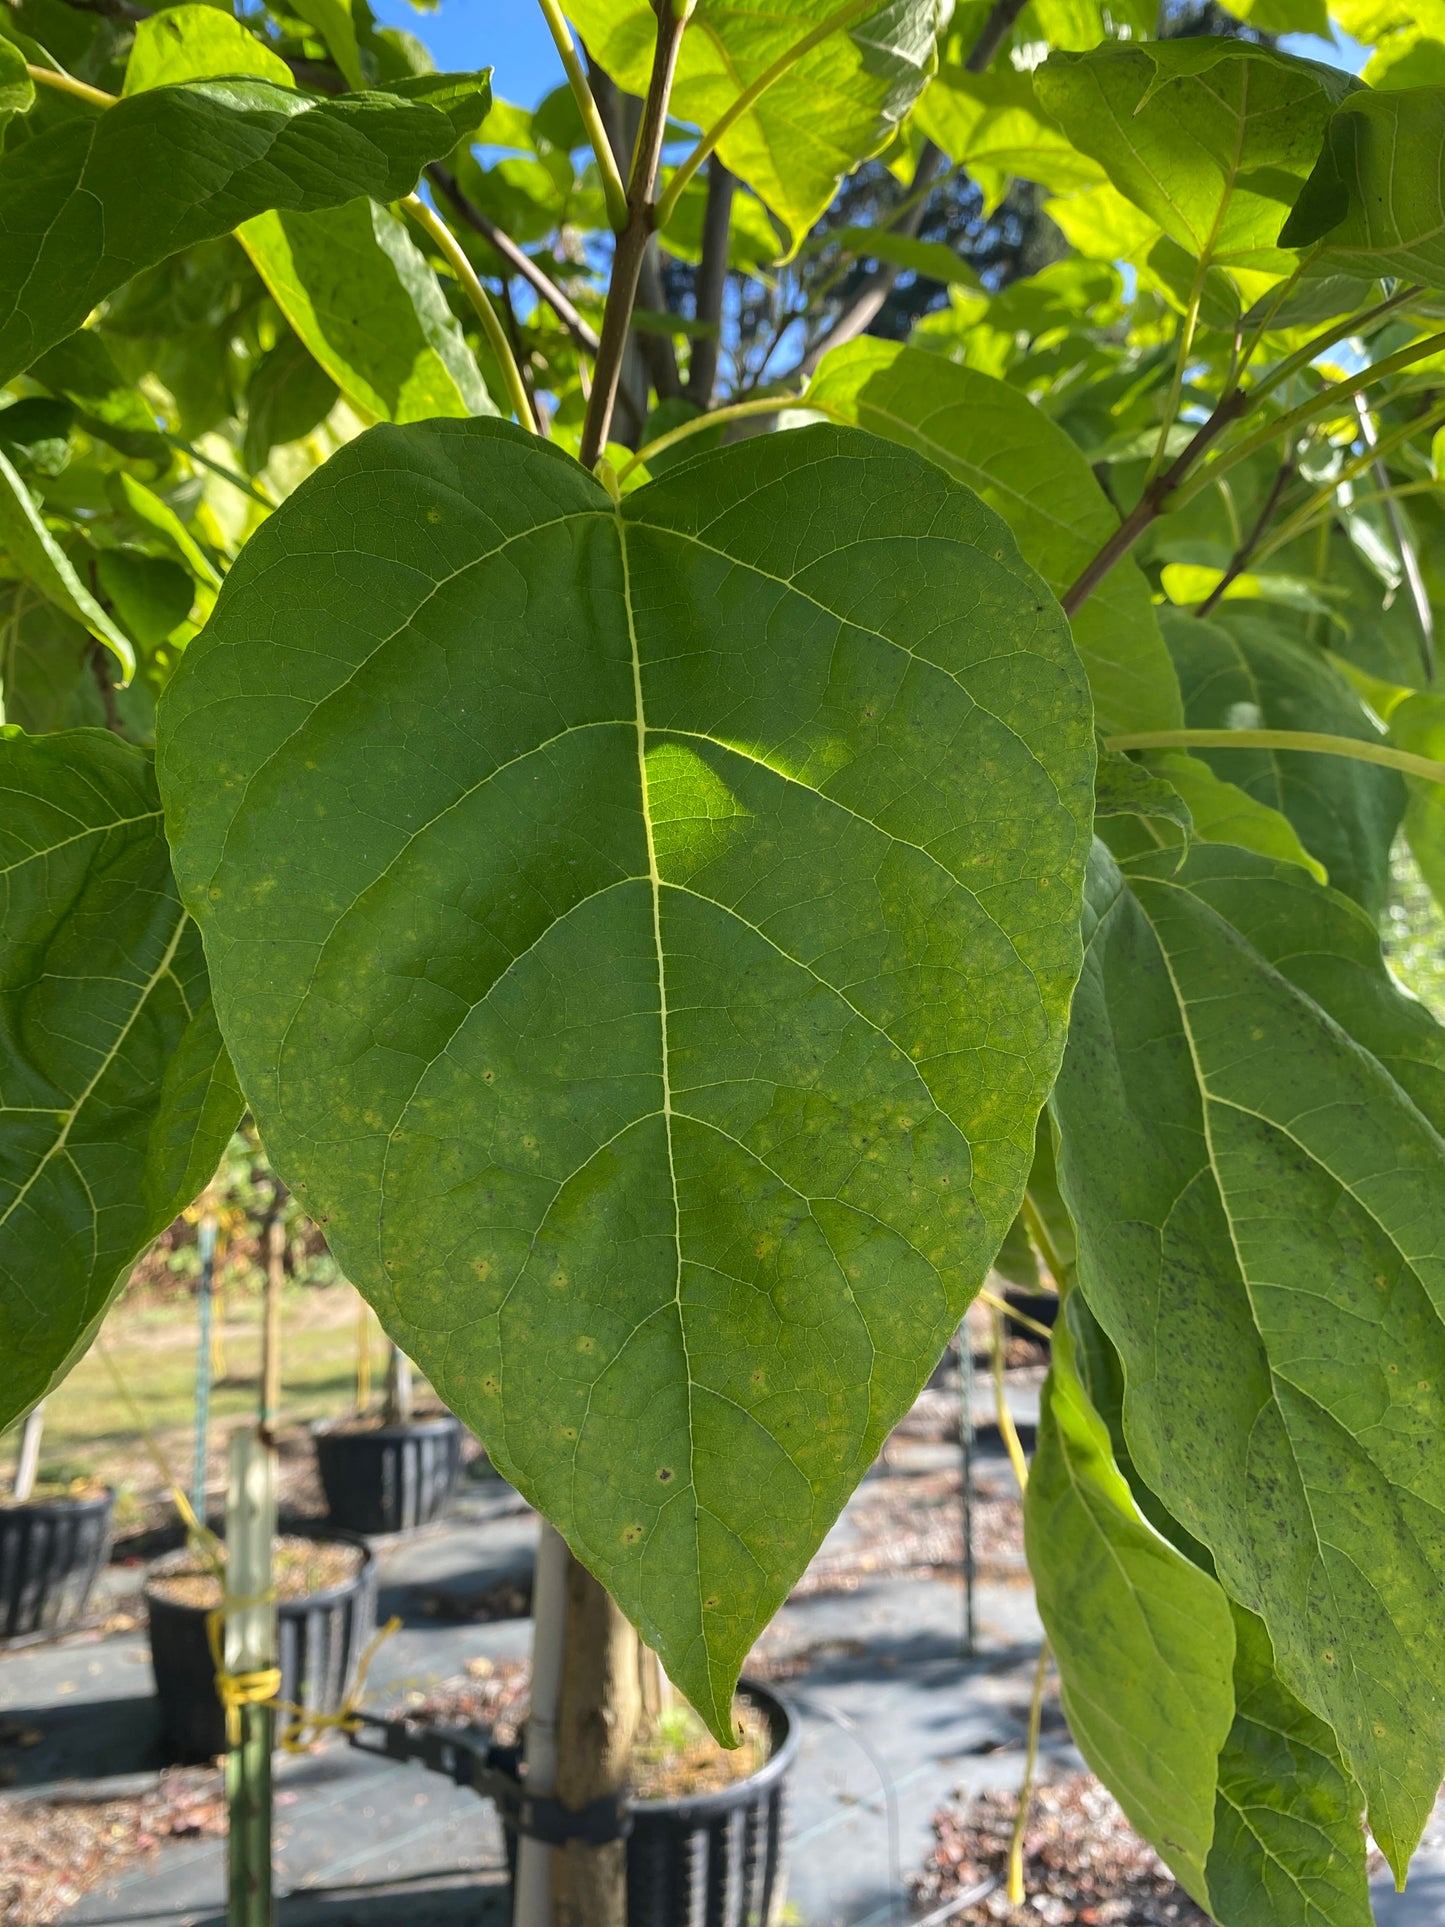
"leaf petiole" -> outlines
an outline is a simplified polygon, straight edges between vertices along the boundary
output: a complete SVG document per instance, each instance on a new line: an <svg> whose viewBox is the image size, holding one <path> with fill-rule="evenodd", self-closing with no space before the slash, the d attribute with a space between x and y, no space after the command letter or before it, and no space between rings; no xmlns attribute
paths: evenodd
<svg viewBox="0 0 1445 1927"><path fill-rule="evenodd" d="M614 153L575 43L557 0L537 0L557 49L600 171L609 225L619 235L628 224L627 194Z"/></svg>
<svg viewBox="0 0 1445 1927"><path fill-rule="evenodd" d="M521 425L535 434L541 433L530 396L506 333L475 270L448 224L414 192L399 204L431 238L448 263L476 313L490 347L501 368L512 409Z"/></svg>
<svg viewBox="0 0 1445 1927"><path fill-rule="evenodd" d="M118 97L96 88L65 73L26 63L26 72L33 81L63 92L102 108L107 108L115 104Z"/></svg>
<svg viewBox="0 0 1445 1927"><path fill-rule="evenodd" d="M1445 763L1385 744L1320 732L1277 729L1187 729L1132 732L1107 737L1106 746L1114 750L1214 748L1219 749L1271 749L1335 755L1388 768L1438 784L1445 784Z"/></svg>

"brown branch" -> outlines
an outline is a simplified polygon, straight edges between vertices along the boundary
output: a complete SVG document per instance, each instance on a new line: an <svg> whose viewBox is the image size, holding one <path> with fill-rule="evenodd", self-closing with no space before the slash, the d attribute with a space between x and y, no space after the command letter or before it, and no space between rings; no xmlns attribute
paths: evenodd
<svg viewBox="0 0 1445 1927"><path fill-rule="evenodd" d="M640 349L659 400L678 399L682 391L674 343L670 336L649 331L639 334ZM638 298L640 305L655 312L665 312L667 306L655 241L651 237L644 253L639 275Z"/></svg>
<svg viewBox="0 0 1445 1927"><path fill-rule="evenodd" d="M1293 458L1286 458L1279 468L1271 488L1259 513L1248 534L1237 548L1219 582L1207 597L1194 611L1196 617L1203 618L1212 612L1233 582L1242 574L1264 534L1295 471Z"/></svg>
<svg viewBox="0 0 1445 1927"><path fill-rule="evenodd" d="M996 0L994 5L973 47L963 63L965 72L981 74L988 69L1023 10L1026 0Z"/></svg>
<svg viewBox="0 0 1445 1927"><path fill-rule="evenodd" d="M556 314L576 344L590 354L597 354L599 337L566 295L520 247L467 198L453 174L439 162L428 166L426 173L446 196L463 222L482 238L517 275L524 280Z"/></svg>
<svg viewBox="0 0 1445 1927"><path fill-rule="evenodd" d="M655 223L654 192L667 122L667 108L686 18L676 18L671 0L654 0L658 23L652 71L637 138L628 190L628 222L615 244L611 280L579 454L584 468L594 467L609 435L642 263Z"/></svg>
<svg viewBox="0 0 1445 1927"><path fill-rule="evenodd" d="M730 227L735 181L716 153L710 156L702 241L702 256L695 288L696 320L714 328L720 328L727 279ZM693 343L686 396L698 406L706 409L712 402L720 355L720 337L716 335L700 337Z"/></svg>
<svg viewBox="0 0 1445 1927"><path fill-rule="evenodd" d="M1180 486L1198 460L1218 438L1248 407L1253 396L1238 386L1222 399L1176 460L1147 487L1134 508L1061 598L1061 607L1071 618L1134 544L1146 527L1163 512L1170 495Z"/></svg>

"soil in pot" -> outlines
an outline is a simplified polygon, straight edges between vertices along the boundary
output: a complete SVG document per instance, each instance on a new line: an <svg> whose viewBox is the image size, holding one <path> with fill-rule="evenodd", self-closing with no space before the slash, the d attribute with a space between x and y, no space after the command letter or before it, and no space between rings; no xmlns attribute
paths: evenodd
<svg viewBox="0 0 1445 1927"><path fill-rule="evenodd" d="M273 1553L273 1584L278 1603L296 1600L341 1586L358 1575L366 1555L362 1548L343 1541L318 1540L296 1535L283 1535L275 1539ZM222 1602L222 1585L216 1572L198 1562L156 1575L147 1583L147 1593L174 1603L212 1612Z"/></svg>
<svg viewBox="0 0 1445 1927"><path fill-rule="evenodd" d="M720 1747L690 1706L680 1701L663 1713L655 1732L641 1742L634 1753L632 1768L633 1797L640 1800L673 1799L718 1791L753 1775L767 1762L773 1748L769 1724L753 1701L740 1694L734 1701L734 1720L740 1743L733 1751Z"/></svg>

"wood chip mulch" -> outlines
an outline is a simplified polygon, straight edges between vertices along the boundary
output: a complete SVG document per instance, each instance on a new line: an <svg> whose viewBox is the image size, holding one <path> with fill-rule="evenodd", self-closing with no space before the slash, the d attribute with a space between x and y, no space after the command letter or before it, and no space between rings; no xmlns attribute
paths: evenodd
<svg viewBox="0 0 1445 1927"><path fill-rule="evenodd" d="M222 1775L208 1766L163 1772L156 1787L132 1796L96 1801L8 1800L0 1810L0 1927L47 1927L90 1890L169 1840L225 1835L226 1815Z"/></svg>
<svg viewBox="0 0 1445 1927"><path fill-rule="evenodd" d="M913 1903L922 1914L994 1876L1001 1883L990 1895L954 1916L960 1927L1074 1927L1210 1927L1208 1919L1181 1888L1153 1850L1133 1832L1116 1802L1091 1774L1077 1773L1034 1787L1025 1839L1025 1904L1010 1906L1004 1886L1017 1808L1017 1793L990 1791L934 1814L935 1849L913 1883Z"/></svg>

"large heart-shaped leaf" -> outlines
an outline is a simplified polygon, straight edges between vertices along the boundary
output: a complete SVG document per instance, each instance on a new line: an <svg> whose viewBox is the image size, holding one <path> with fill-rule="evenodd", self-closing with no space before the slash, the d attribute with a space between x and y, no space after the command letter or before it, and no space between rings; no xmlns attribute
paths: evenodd
<svg viewBox="0 0 1445 1927"><path fill-rule="evenodd" d="M480 119L490 94L487 77L430 76L412 86L416 99L378 93L321 101L261 79L218 80L159 87L125 97L93 118L70 119L0 157L0 382L19 372L83 323L96 304L136 274L196 242L219 236L268 209L316 210L364 196L386 202L410 192L425 165L449 153L468 118Z"/></svg>
<svg viewBox="0 0 1445 1927"><path fill-rule="evenodd" d="M40 1398L85 1344L139 1252L208 1181L239 1117L241 1101L214 1021L199 934L177 899L150 756L102 730L83 729L35 739L10 728L0 739L0 1333L0 1427Z"/></svg>
<svg viewBox="0 0 1445 1927"><path fill-rule="evenodd" d="M808 402L919 451L977 490L1009 524L1026 559L1062 594L1119 525L1082 452L1018 387L923 351L872 339L860 339L826 355L809 389ZM1073 634L1088 673L1101 728L1116 730L1178 727L1182 720L1178 688L1142 572L1126 557L1074 617Z"/></svg>
<svg viewBox="0 0 1445 1927"><path fill-rule="evenodd" d="M1332 1732L1289 1692L1275 1670L1268 1634L1258 1618L1228 1601L1200 1549L1136 1479L1120 1430L1121 1375L1117 1356L1076 1290L1058 1322L1025 1508L1030 1565L1059 1669L1062 1698L1075 1739L1135 1824L1222 1927L1370 1927L1362 1796L1343 1767Z"/></svg>
<svg viewBox="0 0 1445 1927"><path fill-rule="evenodd" d="M752 440L685 463L618 504L567 456L485 420L372 430L335 456L253 536L163 701L161 775L183 892L203 923L223 1025L271 1157L326 1225L340 1262L508 1474L562 1529L720 1733L740 1663L931 1367L1017 1211L1075 980L1079 886L1094 764L1088 691L1059 612L995 515L935 466L856 431L822 427Z"/></svg>
<svg viewBox="0 0 1445 1927"><path fill-rule="evenodd" d="M1154 220L1204 268L1213 265L1248 274L1288 275L1297 263L1279 244L1280 229L1315 161L1333 108L1359 83L1343 72L1240 41L1200 37L1161 41L1138 47L1109 44L1087 53L1054 53L1034 77L1039 100L1081 150L1103 164L1114 186Z"/></svg>
<svg viewBox="0 0 1445 1927"><path fill-rule="evenodd" d="M1079 1284L1124 1360L1128 1446L1143 1478L1212 1554L1230 1594L1265 1620L1283 1681L1336 1735L1349 1769L1366 1793L1374 1836L1401 1873L1437 1795L1445 1759L1440 1713L1445 1676L1436 1612L1445 1578L1445 1480L1438 1449L1445 1397L1445 1033L1385 975L1374 926L1351 902L1293 867L1206 845L1179 867L1174 853L1131 861L1124 875L1101 853L1091 874L1085 927L1088 950L1053 1108L1061 1129L1060 1181L1079 1231Z"/></svg>
<svg viewBox="0 0 1445 1927"><path fill-rule="evenodd" d="M1168 613L1161 624L1179 676L1188 726L1213 729L1264 727L1321 732L1379 742L1379 732L1344 679L1317 650L1276 632L1260 604L1241 604L1212 621ZM1396 772L1344 758L1288 751L1213 749L1195 752L1217 775L1288 818L1308 851L1323 864L1329 881L1378 917L1388 901L1390 851L1405 808L1405 786Z"/></svg>
<svg viewBox="0 0 1445 1927"><path fill-rule="evenodd" d="M1351 270L1371 276L1385 274L1433 288L1445 287L1445 194L1438 161L1445 136L1445 87L1429 86L1377 92L1364 90L1343 101L1329 123L1326 141L1307 185L1280 239L1288 247L1320 246L1313 266L1322 274Z"/></svg>
<svg viewBox="0 0 1445 1927"><path fill-rule="evenodd" d="M730 129L718 148L721 158L790 228L795 246L830 202L842 176L891 139L935 69L940 0L879 0L879 5L828 36L779 76ZM775 64L840 9L836 0L793 0L784 8L765 0L697 0L682 41L671 104L674 116L707 129ZM625 90L641 95L647 91L658 24L651 0L570 0L566 8L595 59Z"/></svg>

